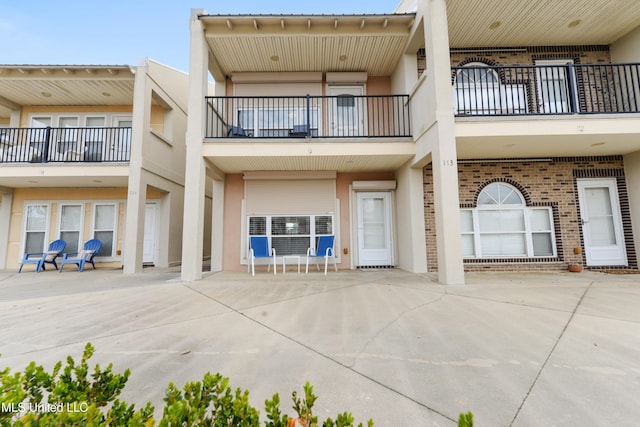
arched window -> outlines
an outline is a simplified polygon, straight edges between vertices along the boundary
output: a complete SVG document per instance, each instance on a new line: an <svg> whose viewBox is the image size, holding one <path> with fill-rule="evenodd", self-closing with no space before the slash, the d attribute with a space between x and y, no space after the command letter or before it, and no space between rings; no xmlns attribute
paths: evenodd
<svg viewBox="0 0 640 427"><path fill-rule="evenodd" d="M459 69L456 74L456 85L492 85L499 84L499 79L497 73L493 69L488 67L486 63L474 62L473 63L469 63L464 66L466 68Z"/></svg>
<svg viewBox="0 0 640 427"><path fill-rule="evenodd" d="M523 195L512 185L502 182L488 184L478 196L476 209L461 209L461 222L463 249L463 256L470 258L494 258L507 257L511 258L552 257L556 256L556 252L552 212L550 207L527 207Z"/></svg>
<svg viewBox="0 0 640 427"><path fill-rule="evenodd" d="M467 64L456 72L456 78L454 88L454 104L457 114L469 114L473 115L478 114L482 115L491 114L496 114L501 106L500 99L500 81L497 72L486 64L474 62Z"/></svg>

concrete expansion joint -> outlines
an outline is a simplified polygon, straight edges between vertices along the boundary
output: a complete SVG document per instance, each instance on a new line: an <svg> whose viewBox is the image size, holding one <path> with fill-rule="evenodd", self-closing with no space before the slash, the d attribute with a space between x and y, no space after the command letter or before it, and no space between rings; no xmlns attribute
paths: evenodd
<svg viewBox="0 0 640 427"><path fill-rule="evenodd" d="M514 415L509 426L512 426L516 421L521 411L533 390L537 383L542 373L545 369L551 357L555 352L555 351L570 325L589 290L595 282L591 281L585 289L566 322L562 330L559 334L532 382L520 405L519 406Z"/></svg>

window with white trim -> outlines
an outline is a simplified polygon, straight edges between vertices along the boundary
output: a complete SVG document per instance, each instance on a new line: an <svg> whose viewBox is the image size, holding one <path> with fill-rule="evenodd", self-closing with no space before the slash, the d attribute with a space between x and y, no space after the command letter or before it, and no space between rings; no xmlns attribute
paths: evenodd
<svg viewBox="0 0 640 427"><path fill-rule="evenodd" d="M66 244L64 252L73 253L77 253L82 248L81 235L82 224L84 223L83 218L83 204L60 204L59 209L59 238L65 241Z"/></svg>
<svg viewBox="0 0 640 427"><path fill-rule="evenodd" d="M25 222L24 253L41 253L46 250L47 238L47 230L49 222L49 205L45 204L27 204L25 207Z"/></svg>
<svg viewBox="0 0 640 427"><path fill-rule="evenodd" d="M463 256L467 258L498 258L502 257L519 258L552 257L556 256L556 251L552 211L551 207L527 207L521 193L514 187L508 184L500 182L488 185L479 194L476 208L460 210Z"/></svg>
<svg viewBox="0 0 640 427"><path fill-rule="evenodd" d="M105 204L94 204L94 210L93 233L93 238L100 240L102 243L101 249L96 256L110 257L114 256L114 249L116 245L115 239L116 237L116 229L118 209L118 204L114 203Z"/></svg>
<svg viewBox="0 0 640 427"><path fill-rule="evenodd" d="M248 223L249 236L258 235L264 235L268 236L271 243L271 247L275 248L277 256L286 255L306 255L307 249L311 247L315 249L319 236L333 234L333 215L309 215L289 216L249 216Z"/></svg>

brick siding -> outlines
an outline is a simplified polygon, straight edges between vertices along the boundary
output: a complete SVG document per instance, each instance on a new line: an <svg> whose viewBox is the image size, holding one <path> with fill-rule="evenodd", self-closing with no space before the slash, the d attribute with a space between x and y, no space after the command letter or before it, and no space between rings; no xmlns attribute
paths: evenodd
<svg viewBox="0 0 640 427"><path fill-rule="evenodd" d="M460 161L458 165L460 208L475 207L479 191L491 182L505 182L518 188L524 196L527 206L548 206L552 208L556 239L557 257L549 258L523 259L519 258L473 259L465 260L465 270L470 271L494 270L511 271L553 271L566 270L568 264L579 263L586 265L578 201L576 178L616 177L628 260L628 265L620 268L637 268L623 165L622 156L605 156L603 157L588 157L554 158L543 161L526 160L516 161L508 160ZM437 251L435 233L435 223L431 166L427 165L424 169L424 188L425 226L427 246L427 261L429 271L437 271ZM580 248L580 254L574 253L574 248Z"/></svg>

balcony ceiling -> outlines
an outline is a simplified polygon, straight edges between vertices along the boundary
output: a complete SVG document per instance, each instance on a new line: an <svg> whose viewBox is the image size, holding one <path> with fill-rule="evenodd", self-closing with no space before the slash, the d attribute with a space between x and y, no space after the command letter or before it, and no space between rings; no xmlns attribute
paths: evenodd
<svg viewBox="0 0 640 427"><path fill-rule="evenodd" d="M640 25L640 0L487 0L479 1L457 0L447 0L450 48L564 45L610 44Z"/></svg>
<svg viewBox="0 0 640 427"><path fill-rule="evenodd" d="M359 138L354 142L348 142L344 140L328 142L321 138L309 143L302 139L291 143L285 139L275 139L259 142L219 142L203 144L203 155L214 166L223 173L241 173L247 171L331 171L346 172L395 171L415 155L415 145L411 138L406 138L392 142L376 138Z"/></svg>
<svg viewBox="0 0 640 427"><path fill-rule="evenodd" d="M0 65L0 119L9 117L11 110L27 106L93 106L116 105L131 105L133 101L134 75L130 66L63 66L41 65Z"/></svg>
<svg viewBox="0 0 640 427"><path fill-rule="evenodd" d="M205 29L210 55L209 69L217 81L236 72L299 72L312 71L333 72L364 71L373 76L387 76L393 72L405 48L414 18L414 14L390 14L386 15L236 15L229 16L205 15L199 17Z"/></svg>

